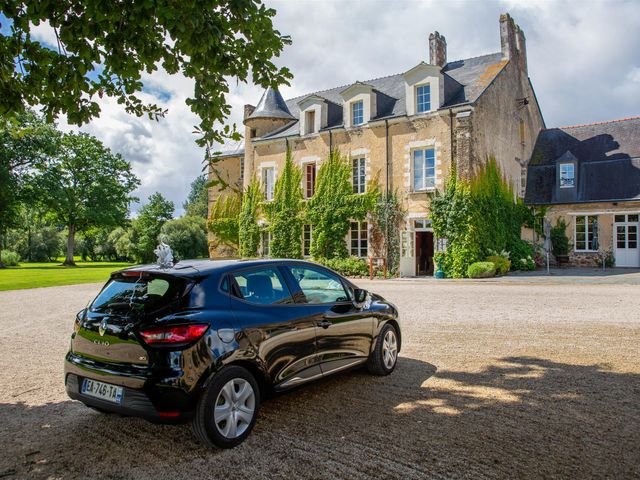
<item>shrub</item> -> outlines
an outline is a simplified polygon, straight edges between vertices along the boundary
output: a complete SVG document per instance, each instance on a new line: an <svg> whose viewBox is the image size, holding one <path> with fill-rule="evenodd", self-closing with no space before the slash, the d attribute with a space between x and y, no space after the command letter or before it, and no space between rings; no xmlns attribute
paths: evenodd
<svg viewBox="0 0 640 480"><path fill-rule="evenodd" d="M487 257L486 262L492 262L495 266L497 276L498 275L504 275L510 270L511 266L511 261L503 256L495 255Z"/></svg>
<svg viewBox="0 0 640 480"><path fill-rule="evenodd" d="M356 257L346 257L348 258L318 259L313 260L345 276L358 277L365 277L369 275L369 267L366 261Z"/></svg>
<svg viewBox="0 0 640 480"><path fill-rule="evenodd" d="M531 270L535 270L536 266L534 258L534 250L532 244L520 239L520 240L512 242L510 256L513 270L521 270L526 271Z"/></svg>
<svg viewBox="0 0 640 480"><path fill-rule="evenodd" d="M473 263L468 267L467 272L467 276L471 278L487 278L495 276L496 271L496 267L494 263L489 261L487 262L477 262Z"/></svg>
<svg viewBox="0 0 640 480"><path fill-rule="evenodd" d="M20 261L20 257L18 253L9 250L5 250L0 253L0 263L4 264L4 266L18 266Z"/></svg>

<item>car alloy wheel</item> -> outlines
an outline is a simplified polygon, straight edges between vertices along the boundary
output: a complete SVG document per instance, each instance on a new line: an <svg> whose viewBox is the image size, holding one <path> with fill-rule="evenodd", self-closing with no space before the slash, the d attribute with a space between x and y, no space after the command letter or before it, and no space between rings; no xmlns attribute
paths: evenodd
<svg viewBox="0 0 640 480"><path fill-rule="evenodd" d="M215 405L213 418L216 427L222 436L229 439L233 439L242 435L251 424L255 413L255 393L250 383L246 380L242 378L234 378L226 383L218 395Z"/></svg>
<svg viewBox="0 0 640 480"><path fill-rule="evenodd" d="M394 367L397 359L397 340L396 335L393 329L389 329L386 333L384 337L383 344L383 360L386 368L390 370Z"/></svg>

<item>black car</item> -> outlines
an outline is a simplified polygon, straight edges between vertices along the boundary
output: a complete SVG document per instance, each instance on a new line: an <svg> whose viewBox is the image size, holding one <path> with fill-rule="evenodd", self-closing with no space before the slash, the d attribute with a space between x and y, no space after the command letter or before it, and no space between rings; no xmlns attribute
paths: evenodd
<svg viewBox="0 0 640 480"><path fill-rule="evenodd" d="M114 273L94 301L77 315L65 366L65 382L68 395L97 410L141 417L157 422L178 422L191 420L196 437L208 446L231 447L245 440L255 423L261 398L270 390L281 391L364 363L372 374L387 375L394 370L401 342L397 308L379 296L360 289L336 273L315 263L291 260L195 260L179 262L166 270L155 265L134 267Z"/></svg>

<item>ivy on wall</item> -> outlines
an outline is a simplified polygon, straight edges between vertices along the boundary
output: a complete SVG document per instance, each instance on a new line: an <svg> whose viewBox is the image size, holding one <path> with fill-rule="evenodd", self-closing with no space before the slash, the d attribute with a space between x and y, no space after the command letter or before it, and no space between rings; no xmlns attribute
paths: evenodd
<svg viewBox="0 0 640 480"><path fill-rule="evenodd" d="M403 206L402 201L396 191L383 193L379 196L370 217L372 226L370 247L373 246L376 250L376 256L383 256L386 260L388 273L395 276L398 272L400 256L400 237L399 232L406 213Z"/></svg>
<svg viewBox="0 0 640 480"><path fill-rule="evenodd" d="M212 205L207 225L210 232L214 234L220 243L234 249L238 249L239 243L239 226L238 222L241 206L241 194L233 192L229 194L220 195Z"/></svg>
<svg viewBox="0 0 640 480"><path fill-rule="evenodd" d="M437 192L430 197L430 211L435 237L447 239L447 250L443 257L444 271L449 277L457 278L466 277L469 265L482 260L495 252L508 251L514 269L534 269L535 264L532 258L533 252L531 245L521 239L521 227L531 220L531 213L521 200L517 200L512 189L502 177L495 158L489 158L485 166L470 182L458 178L454 169L442 192Z"/></svg>
<svg viewBox="0 0 640 480"><path fill-rule="evenodd" d="M274 197L272 201L265 203L264 210L268 221L271 234L270 253L273 258L302 258L302 209L303 197L301 184L302 178L302 172L293 162L290 148L286 154L285 163L282 173L275 183Z"/></svg>
<svg viewBox="0 0 640 480"><path fill-rule="evenodd" d="M368 212L373 209L379 194L378 189L373 186L369 186L364 194L353 194L351 180L351 166L337 149L331 152L327 160L321 166L317 174L315 195L306 203L305 215L306 221L314 226L311 248L311 255L316 258L345 258L348 254L345 239L349 231L350 221L364 220Z"/></svg>
<svg viewBox="0 0 640 480"><path fill-rule="evenodd" d="M254 177L248 186L243 196L240 212L238 219L239 229L239 253L241 257L256 257L258 253L258 249L260 241L260 228L257 222L260 211L260 204L263 198L263 194L258 180Z"/></svg>

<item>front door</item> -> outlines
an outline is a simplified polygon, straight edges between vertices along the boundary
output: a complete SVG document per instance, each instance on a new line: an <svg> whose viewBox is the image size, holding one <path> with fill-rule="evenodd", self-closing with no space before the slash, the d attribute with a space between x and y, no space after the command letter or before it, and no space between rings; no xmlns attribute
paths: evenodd
<svg viewBox="0 0 640 480"><path fill-rule="evenodd" d="M400 269L400 277L411 277L416 275L416 262L415 239L415 232L411 230L406 230L401 232L401 246Z"/></svg>
<svg viewBox="0 0 640 480"><path fill-rule="evenodd" d="M433 259L434 251L433 232L429 231L416 231L416 249L417 275L427 276L428 275L433 275L434 269Z"/></svg>
<svg viewBox="0 0 640 480"><path fill-rule="evenodd" d="M331 272L320 267L313 267L302 265L292 265L287 268L303 295L298 301L304 304L310 318L314 318L318 360L323 374L327 374L366 361L370 351L373 336L374 320L367 309L357 309L351 300L348 292L340 278Z"/></svg>
<svg viewBox="0 0 640 480"><path fill-rule="evenodd" d="M621 267L640 267L640 251L638 247L638 240L639 218L639 214L632 214L624 215L615 215L614 232L615 265Z"/></svg>

